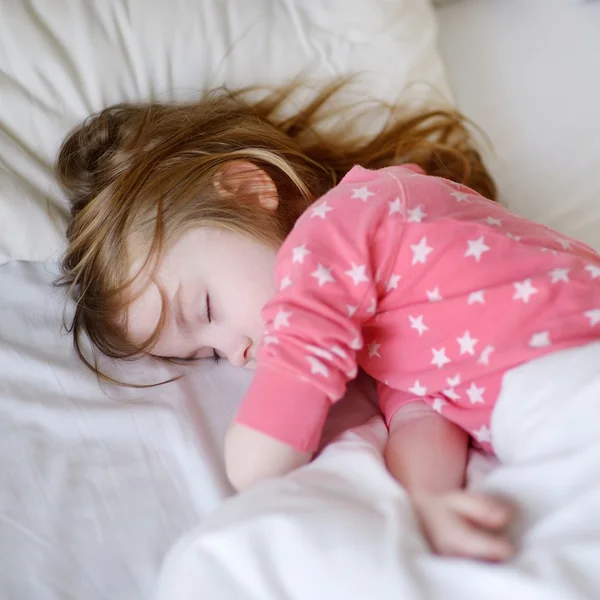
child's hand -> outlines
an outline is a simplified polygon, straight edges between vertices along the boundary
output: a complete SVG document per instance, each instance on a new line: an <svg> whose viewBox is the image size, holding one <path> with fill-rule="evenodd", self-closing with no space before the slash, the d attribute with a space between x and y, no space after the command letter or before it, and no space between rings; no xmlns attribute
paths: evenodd
<svg viewBox="0 0 600 600"><path fill-rule="evenodd" d="M423 493L415 495L412 499L422 528L434 552L444 555L470 558L493 561L501 561L509 559L513 555L514 550L506 535L505 530L515 514L510 504L500 499L463 490L441 493Z"/></svg>

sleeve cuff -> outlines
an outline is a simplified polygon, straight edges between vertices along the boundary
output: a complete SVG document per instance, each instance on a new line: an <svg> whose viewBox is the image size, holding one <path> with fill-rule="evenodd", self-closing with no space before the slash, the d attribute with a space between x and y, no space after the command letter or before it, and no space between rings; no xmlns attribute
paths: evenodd
<svg viewBox="0 0 600 600"><path fill-rule="evenodd" d="M237 413L235 421L281 441L302 452L311 452L317 450L327 415L331 404L327 396L312 384L301 380L298 376L290 373L281 373L272 369L260 368L256 373Z"/></svg>

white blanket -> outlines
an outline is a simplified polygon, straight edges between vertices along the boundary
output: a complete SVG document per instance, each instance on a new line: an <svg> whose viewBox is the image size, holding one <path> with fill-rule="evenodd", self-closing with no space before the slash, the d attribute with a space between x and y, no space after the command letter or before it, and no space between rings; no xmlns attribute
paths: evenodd
<svg viewBox="0 0 600 600"><path fill-rule="evenodd" d="M343 435L312 464L280 479L267 482L223 504L215 514L180 542L165 564L157 598L161 600L191 600L200 597L238 600L254 598L262 600L299 599L389 600L400 598L555 600L597 598L600 587L600 519L597 514L600 503L600 345L558 353L521 368L509 376L493 418L492 431L500 455L506 463L479 480L476 487L511 498L521 510L512 532L519 549L516 559L502 566L436 557L430 553L420 535L406 495L386 472L381 454L386 435L385 425L377 418Z"/></svg>

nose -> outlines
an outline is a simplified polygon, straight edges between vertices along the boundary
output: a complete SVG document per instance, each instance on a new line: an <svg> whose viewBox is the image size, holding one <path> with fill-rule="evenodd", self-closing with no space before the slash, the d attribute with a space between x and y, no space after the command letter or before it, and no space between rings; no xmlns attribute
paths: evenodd
<svg viewBox="0 0 600 600"><path fill-rule="evenodd" d="M227 358L232 365L238 367L244 367L251 360L250 349L252 345L252 341L248 337L242 336L231 341L230 347L227 350L226 354Z"/></svg>

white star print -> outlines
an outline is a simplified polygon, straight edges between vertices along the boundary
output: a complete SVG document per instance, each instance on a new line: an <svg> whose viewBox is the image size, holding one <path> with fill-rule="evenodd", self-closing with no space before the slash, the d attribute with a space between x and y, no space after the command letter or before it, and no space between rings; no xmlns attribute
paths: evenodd
<svg viewBox="0 0 600 600"><path fill-rule="evenodd" d="M452 400L455 401L460 399L460 397L456 392L454 388L446 388L448 389L443 389L442 391L446 396L447 397Z"/></svg>
<svg viewBox="0 0 600 600"><path fill-rule="evenodd" d="M423 205L419 205L413 209L410 209L407 211L408 215L408 222L415 222L420 223L427 215L423 210Z"/></svg>
<svg viewBox="0 0 600 600"><path fill-rule="evenodd" d="M359 350L363 347L363 343L361 337L357 335L351 342L350 344L350 348L354 350Z"/></svg>
<svg viewBox="0 0 600 600"><path fill-rule="evenodd" d="M331 353L343 359L347 359L347 355L346 353L343 349L336 345L332 347L331 348Z"/></svg>
<svg viewBox="0 0 600 600"><path fill-rule="evenodd" d="M492 440L491 435L491 431L486 425L482 425L480 429L472 432L473 437L480 443L485 442L491 443Z"/></svg>
<svg viewBox="0 0 600 600"><path fill-rule="evenodd" d="M289 275L285 275L280 284L280 290L282 291L291 286L292 285L292 281Z"/></svg>
<svg viewBox="0 0 600 600"><path fill-rule="evenodd" d="M485 304L484 295L484 290L481 290L473 292L469 295L467 302L468 305L471 305L477 303Z"/></svg>
<svg viewBox="0 0 600 600"><path fill-rule="evenodd" d="M494 218L490 216L488 216L485 220L488 225L493 226L499 226L502 224L502 220Z"/></svg>
<svg viewBox="0 0 600 600"><path fill-rule="evenodd" d="M296 264L298 263L303 264L305 257L311 252L305 247L307 246L303 244L293 249L293 263Z"/></svg>
<svg viewBox="0 0 600 600"><path fill-rule="evenodd" d="M440 287L437 287L430 291L428 289L426 292L427 297L430 302L440 301L443 299L440 293L439 288Z"/></svg>
<svg viewBox="0 0 600 600"><path fill-rule="evenodd" d="M349 380L352 380L356 378L358 371L358 369L355 365L350 371L346 372L346 375Z"/></svg>
<svg viewBox="0 0 600 600"><path fill-rule="evenodd" d="M569 279L568 275L571 269L568 268L556 268L552 270L547 274L551 277L551 283L554 284L561 281L568 283Z"/></svg>
<svg viewBox="0 0 600 600"><path fill-rule="evenodd" d="M359 199L366 203L369 197L374 195L374 193L370 191L366 186L361 186L363 187L353 189L353 193L352 194L351 199Z"/></svg>
<svg viewBox="0 0 600 600"><path fill-rule="evenodd" d="M475 355L475 346L479 340L471 337L470 331L466 330L462 337L456 339L460 346L460 355L466 354Z"/></svg>
<svg viewBox="0 0 600 600"><path fill-rule="evenodd" d="M388 282L386 287L386 291L390 291L393 289L397 289L401 276L396 274L392 274Z"/></svg>
<svg viewBox="0 0 600 600"><path fill-rule="evenodd" d="M306 349L314 355L319 357L330 361L333 360L332 354L328 351L313 345L306 345Z"/></svg>
<svg viewBox="0 0 600 600"><path fill-rule="evenodd" d="M389 215L387 216L390 216L396 213L401 214L402 214L403 210L399 196L393 201L388 201L389 209Z"/></svg>
<svg viewBox="0 0 600 600"><path fill-rule="evenodd" d="M590 321L590 326L594 327L596 324L600 323L600 309L593 309L588 311L587 310L584 314Z"/></svg>
<svg viewBox="0 0 600 600"><path fill-rule="evenodd" d="M317 374L327 378L329 375L329 371L327 367L317 358L313 356L307 356L306 358L309 363L311 367L311 374Z"/></svg>
<svg viewBox="0 0 600 600"><path fill-rule="evenodd" d="M318 204L312 208L311 217L312 218L318 217L325 220L327 213L335 209L328 205L326 201L322 201L322 202Z"/></svg>
<svg viewBox="0 0 600 600"><path fill-rule="evenodd" d="M273 322L275 330L279 330L282 327L290 327L289 319L292 315L292 311L285 311L281 308L276 315Z"/></svg>
<svg viewBox="0 0 600 600"><path fill-rule="evenodd" d="M559 253L555 250L544 247L542 247L541 250L541 252L545 253L550 252L554 256L555 256Z"/></svg>
<svg viewBox="0 0 600 600"><path fill-rule="evenodd" d="M437 368L442 368L446 364L451 362L449 358L445 354L446 351L444 347L438 350L432 347L433 358L431 363L439 367Z"/></svg>
<svg viewBox="0 0 600 600"><path fill-rule="evenodd" d="M419 381L418 378L414 383L413 387L409 388L410 392L417 396L422 397L426 395L427 391L426 387L422 386Z"/></svg>
<svg viewBox="0 0 600 600"><path fill-rule="evenodd" d="M449 386L454 387L460 385L460 374L456 374L454 377L450 377L446 379L447 382Z"/></svg>
<svg viewBox="0 0 600 600"><path fill-rule="evenodd" d="M367 284L369 280L367 277L365 272L366 266L365 264L361 265L357 265L354 263L352 263L352 269L344 272L352 279L355 286L362 282L367 282Z"/></svg>
<svg viewBox="0 0 600 600"><path fill-rule="evenodd" d="M488 345L482 351L478 359L477 364L482 364L489 365L489 358L491 354L494 350L496 348L492 347L494 346Z"/></svg>
<svg viewBox="0 0 600 600"><path fill-rule="evenodd" d="M600 266L594 265L587 265L584 270L588 271L591 275L592 279L597 279L595 278L600 277Z"/></svg>
<svg viewBox="0 0 600 600"><path fill-rule="evenodd" d="M409 319L411 323L410 327L417 330L420 336L429 329L423 322L423 315L418 315L420 316L414 317L409 315Z"/></svg>
<svg viewBox="0 0 600 600"><path fill-rule="evenodd" d="M346 305L347 313L348 311L348 316L351 317L356 313L358 307L350 305Z"/></svg>
<svg viewBox="0 0 600 600"><path fill-rule="evenodd" d="M276 336L270 335L266 335L263 339L265 345L275 344L279 344L279 340Z"/></svg>
<svg viewBox="0 0 600 600"><path fill-rule="evenodd" d="M568 250L572 248L570 241L569 241L565 239L557 238L556 240L562 248L564 250Z"/></svg>
<svg viewBox="0 0 600 600"><path fill-rule="evenodd" d="M531 279L527 279L521 282L514 282L515 293L512 300L523 300L523 302L528 303L531 296L539 291L532 285Z"/></svg>
<svg viewBox="0 0 600 600"><path fill-rule="evenodd" d="M423 237L418 244L412 244L411 248L413 252L412 265L419 263L425 264L427 257L433 250L433 248L428 246L427 245L426 237Z"/></svg>
<svg viewBox="0 0 600 600"><path fill-rule="evenodd" d="M440 398L435 398L432 404L432 409L437 412L441 414L443 407L447 405L446 401Z"/></svg>
<svg viewBox="0 0 600 600"><path fill-rule="evenodd" d="M456 191L449 194L454 197L456 197L455 198L457 202L461 202L468 201L469 199L469 194L458 191Z"/></svg>
<svg viewBox="0 0 600 600"><path fill-rule="evenodd" d="M468 248L465 253L463 257L469 257L471 256L475 258L476 262L479 262L483 253L489 251L490 247L485 244L484 237L482 236L476 240L468 240Z"/></svg>
<svg viewBox="0 0 600 600"><path fill-rule="evenodd" d="M529 346L533 348L541 348L546 347L552 345L549 336L549 331L541 331L533 334L529 342Z"/></svg>
<svg viewBox="0 0 600 600"><path fill-rule="evenodd" d="M485 392L485 388L480 388L476 386L474 382L470 386L466 391L467 395L471 403L472 404L481 403L485 403L483 397L483 393Z"/></svg>
<svg viewBox="0 0 600 600"><path fill-rule="evenodd" d="M370 314L374 314L376 311L376 298L372 298L369 306L367 309L367 313Z"/></svg>
<svg viewBox="0 0 600 600"><path fill-rule="evenodd" d="M319 287L329 282L334 283L335 281L331 273L331 270L325 267L319 263L316 270L311 273L311 276L317 279Z"/></svg>
<svg viewBox="0 0 600 600"><path fill-rule="evenodd" d="M520 241L521 240L521 236L515 235L507 231L506 236L516 241Z"/></svg>
<svg viewBox="0 0 600 600"><path fill-rule="evenodd" d="M460 384L460 373L451 378L447 378L447 382L450 387L442 390L445 395L452 400L456 401L461 398L456 392L454 388Z"/></svg>
<svg viewBox="0 0 600 600"><path fill-rule="evenodd" d="M372 343L368 345L368 354L369 358L377 357L381 358L381 356L378 351L381 346L381 344L374 342L372 342Z"/></svg>

